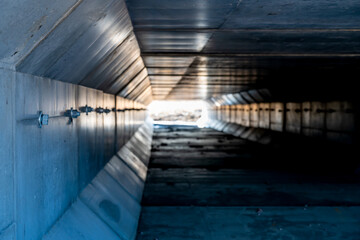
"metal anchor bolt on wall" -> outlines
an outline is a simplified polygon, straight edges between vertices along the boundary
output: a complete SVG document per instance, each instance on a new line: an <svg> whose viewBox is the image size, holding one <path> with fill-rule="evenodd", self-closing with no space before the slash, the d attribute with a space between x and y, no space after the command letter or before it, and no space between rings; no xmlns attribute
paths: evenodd
<svg viewBox="0 0 360 240"><path fill-rule="evenodd" d="M97 107L95 111L100 114L104 113L104 109L100 107L98 109Z"/></svg>
<svg viewBox="0 0 360 240"><path fill-rule="evenodd" d="M64 115L67 117L69 117L69 123L70 125L73 121L73 119L75 119L79 117L80 116L80 112L78 110L71 108L71 109L66 111Z"/></svg>
<svg viewBox="0 0 360 240"><path fill-rule="evenodd" d="M80 110L82 112L86 113L87 116L89 112L90 113L94 111L95 110L91 107L87 105L83 107L80 107L79 111Z"/></svg>
<svg viewBox="0 0 360 240"><path fill-rule="evenodd" d="M43 125L48 125L49 117L49 115L47 114L43 114L43 112L41 111L39 111L38 122L39 129L40 127L41 129Z"/></svg>

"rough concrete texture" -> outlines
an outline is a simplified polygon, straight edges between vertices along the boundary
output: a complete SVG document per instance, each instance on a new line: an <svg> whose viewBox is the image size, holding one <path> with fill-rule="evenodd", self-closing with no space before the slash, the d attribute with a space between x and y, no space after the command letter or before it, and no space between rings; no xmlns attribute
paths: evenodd
<svg viewBox="0 0 360 240"><path fill-rule="evenodd" d="M53 27L58 22L70 11L73 6L77 4L78 0L70 0L49 2L45 0L34 1L28 0L24 0L22 1L2 1L2 6L0 20L0 42L5 44L0 44L0 62L6 63L10 65L16 63L28 54L28 52L32 50L33 46L45 36ZM17 31L12 31L15 26L17 27ZM1 34L4 33L11 33L13 34Z"/></svg>
<svg viewBox="0 0 360 240"><path fill-rule="evenodd" d="M76 92L76 86L60 82L24 74L17 73L15 94L17 97L15 105L16 124L15 131L15 143L16 185L17 200L16 205L17 213L16 220L17 238L22 239L39 239L47 230L63 213L77 196L79 190L78 185L79 181L78 164L79 155L78 148L78 126L76 120L72 124L68 124L68 118L61 116L63 112L75 106ZM49 125L39 128L37 118L38 110L50 115Z"/></svg>
<svg viewBox="0 0 360 240"><path fill-rule="evenodd" d="M356 104L350 101L340 101L320 102L316 101L277 103L279 102L265 103L242 104L238 101L233 102L225 102L223 106L213 106L209 107L209 123L213 128L218 120L233 125L240 125L238 126L257 128L293 134L298 134L304 136L321 138L332 141L336 141L341 143L352 144L356 140L355 131L356 115L357 111ZM228 131L229 135L236 131Z"/></svg>
<svg viewBox="0 0 360 240"><path fill-rule="evenodd" d="M64 116L65 112L72 108L77 110L87 105L93 108L112 109L115 105L115 96L106 95L101 91L49 79L1 69L0 74L0 100L1 118L1 135L0 154L1 158L0 193L0 238L7 236L13 238L31 240L40 239L66 210L76 198L81 190L89 183L110 159L114 155L116 142L114 129L116 125L115 112L99 114L94 111L88 114L82 113L79 118L75 119L70 123L69 118ZM135 111L128 118L128 127L136 122L136 126L132 127L134 132L146 115L141 111ZM38 111L49 115L49 124L38 128ZM129 140L133 132L128 132L123 139L123 144Z"/></svg>
<svg viewBox="0 0 360 240"><path fill-rule="evenodd" d="M5 235L12 235L7 232L14 230L12 226L14 223L14 214L15 208L14 203L15 199L14 194L14 149L13 142L14 138L13 129L15 124L14 120L14 82L15 76L14 72L0 69L0 109L2 113L0 116L0 131L1 135L0 140L0 209L0 236Z"/></svg>
<svg viewBox="0 0 360 240"><path fill-rule="evenodd" d="M134 91L134 86L137 86L140 82L150 84L144 64L140 55L140 50L132 29L132 24L124 0L88 0L80 1L72 0L47 2L42 0L38 1L21 0L16 2L3 2L0 20L0 66L30 74L94 88L113 94L117 94L121 91L120 96L135 100L142 93ZM140 100L149 103L151 99L151 90ZM139 63L138 68L133 68L135 62ZM141 75L140 79L135 79L136 75ZM16 25L17 30L13 31Z"/></svg>
<svg viewBox="0 0 360 240"><path fill-rule="evenodd" d="M115 239L128 240L135 239L140 213L140 202L141 196L135 196L134 192L142 194L144 184L139 184L141 180L138 175L134 176L133 170L125 166L126 163L115 155L111 161L105 166L82 192L79 198L43 238L44 240L69 239ZM147 121L138 131L144 130L150 137L152 133L151 121ZM151 137L142 143L146 146L144 150L149 149L151 145ZM119 164L113 162L120 161L124 164L125 168L119 170ZM118 167L110 173L108 170L112 168L115 163ZM129 176L137 178L136 180L130 181ZM134 141L134 137L128 141Z"/></svg>
<svg viewBox="0 0 360 240"><path fill-rule="evenodd" d="M142 202L143 208L137 235L137 240L149 240L212 239L216 240L241 239L288 239L311 239L315 240L340 239L359 240L360 208L360 178L353 172L354 168L344 170L337 162L333 165L329 163L344 155L345 150L312 142L307 145L300 141L289 137L285 139L291 146L279 141L273 145L262 144L244 139L208 128L200 129L193 126L158 126L154 128L151 157ZM230 133L235 130L228 123L219 123L218 128ZM295 150L300 146L304 148L301 155ZM322 162L316 151L326 160ZM310 155L315 158L306 159Z"/></svg>
<svg viewBox="0 0 360 240"><path fill-rule="evenodd" d="M126 0L145 63L148 70L155 99L179 100L188 99L209 99L224 94L269 87L280 95L289 99L306 96L308 98L338 100L338 96L353 97L357 96L355 83L359 76L357 71L360 53L359 36L359 22L358 2L354 0L333 1L325 0L309 1L287 0L211 0L201 1L183 0L178 2L159 0L144 1L140 0Z"/></svg>
<svg viewBox="0 0 360 240"><path fill-rule="evenodd" d="M149 240L160 239L172 240L195 239L226 240L234 239L239 240L297 240L301 239L316 240L336 240L340 239L349 240L358 240L360 233L359 224L360 207L263 207L259 206L255 207L195 207L143 207L138 236L137 240Z"/></svg>

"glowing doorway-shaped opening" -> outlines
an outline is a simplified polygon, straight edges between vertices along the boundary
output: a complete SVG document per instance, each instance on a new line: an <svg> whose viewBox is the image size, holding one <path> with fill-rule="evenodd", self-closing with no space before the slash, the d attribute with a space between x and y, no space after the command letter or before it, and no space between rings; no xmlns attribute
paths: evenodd
<svg viewBox="0 0 360 240"><path fill-rule="evenodd" d="M207 115L206 102L199 100L185 100L181 101L175 100L156 100L151 103L148 108L150 115L153 119L155 124L174 125L196 125L200 127L206 127Z"/></svg>

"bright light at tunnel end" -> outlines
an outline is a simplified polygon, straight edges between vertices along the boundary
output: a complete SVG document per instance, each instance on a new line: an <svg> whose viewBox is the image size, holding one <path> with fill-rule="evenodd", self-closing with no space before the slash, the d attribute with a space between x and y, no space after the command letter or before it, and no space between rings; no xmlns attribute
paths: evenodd
<svg viewBox="0 0 360 240"><path fill-rule="evenodd" d="M207 127L208 118L207 109L207 105L204 101L200 100L154 100L148 107L149 112L150 116L154 119L154 124L171 125L190 125L197 126L201 128Z"/></svg>

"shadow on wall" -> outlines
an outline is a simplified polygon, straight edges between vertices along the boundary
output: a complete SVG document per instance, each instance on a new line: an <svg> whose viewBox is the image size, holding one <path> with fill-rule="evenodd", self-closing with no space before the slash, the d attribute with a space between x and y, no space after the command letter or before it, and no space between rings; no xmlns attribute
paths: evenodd
<svg viewBox="0 0 360 240"><path fill-rule="evenodd" d="M349 144L355 143L355 111L352 103L343 101L335 101L331 102L322 102L282 103L278 102L270 103L259 103L221 106L209 109L209 118L213 120L217 120L229 123L234 123L245 127L258 128L280 132L298 134L305 136L314 137Z"/></svg>
<svg viewBox="0 0 360 240"><path fill-rule="evenodd" d="M147 115L142 104L94 89L13 71L0 69L0 111L8 113L1 115L0 140L0 239L31 239L40 239L65 211L77 197L79 193L96 175L114 155L131 137L142 124ZM39 126L39 111L48 117L48 125ZM86 106L93 109L91 113L81 112ZM73 116L72 122L68 116Z"/></svg>
<svg viewBox="0 0 360 240"><path fill-rule="evenodd" d="M152 122L148 119L146 122L134 135L106 165L82 192L79 197L71 207L43 238L45 240L82 239L98 239L117 240L122 239L131 240L135 239L141 208L140 204L147 172L147 166L149 161L151 150L152 133L153 129Z"/></svg>
<svg viewBox="0 0 360 240"><path fill-rule="evenodd" d="M336 174L344 173L349 174L360 174L360 163L357 149L356 118L356 112L352 103L344 101L333 101L331 102L322 102L282 103L278 102L270 103L258 103L222 106L213 106L208 109L209 119L208 125L212 128L257 143L267 146L267 150L260 153L259 167L311 172L318 174L323 174L327 173Z"/></svg>

